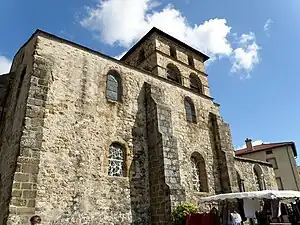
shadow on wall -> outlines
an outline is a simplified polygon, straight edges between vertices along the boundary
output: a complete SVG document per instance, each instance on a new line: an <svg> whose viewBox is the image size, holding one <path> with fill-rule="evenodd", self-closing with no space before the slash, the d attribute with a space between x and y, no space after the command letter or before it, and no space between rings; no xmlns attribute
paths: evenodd
<svg viewBox="0 0 300 225"><path fill-rule="evenodd" d="M130 167L130 193L131 199L132 221L132 225L146 224L150 224L150 198L148 166L147 138L146 125L145 93L145 87L143 86L139 94L137 101L138 105L138 109L134 125L132 129L132 144L133 142L132 151L133 157L131 166Z"/></svg>
<svg viewBox="0 0 300 225"><path fill-rule="evenodd" d="M213 123L214 115L210 114L208 124L209 122L209 134L212 152L213 154L213 166L214 182L216 194L220 194L222 193L222 189L221 176L219 168L219 163L220 155L218 150L216 133L214 124Z"/></svg>

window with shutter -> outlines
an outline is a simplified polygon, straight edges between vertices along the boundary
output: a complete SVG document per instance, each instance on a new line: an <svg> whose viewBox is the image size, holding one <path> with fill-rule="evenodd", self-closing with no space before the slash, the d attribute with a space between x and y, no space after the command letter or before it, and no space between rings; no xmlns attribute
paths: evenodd
<svg viewBox="0 0 300 225"><path fill-rule="evenodd" d="M192 98L187 97L186 96L185 101L186 117L187 121L195 123L197 122L196 118L196 114L194 105L191 99Z"/></svg>
<svg viewBox="0 0 300 225"><path fill-rule="evenodd" d="M113 100L116 101L120 101L121 99L121 81L120 77L118 73L114 71L110 71L112 72L108 73L107 78L106 91L106 95L107 99Z"/></svg>

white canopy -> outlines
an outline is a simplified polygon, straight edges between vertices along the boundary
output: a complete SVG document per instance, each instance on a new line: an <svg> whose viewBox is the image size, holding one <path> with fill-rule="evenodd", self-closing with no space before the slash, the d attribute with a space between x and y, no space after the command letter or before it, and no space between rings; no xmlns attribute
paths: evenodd
<svg viewBox="0 0 300 225"><path fill-rule="evenodd" d="M300 198L300 192L296 191L280 190L264 190L264 191L244 192L222 194L206 197L200 198L201 203L202 202L210 202L208 201L216 202L225 200L244 199L291 199Z"/></svg>

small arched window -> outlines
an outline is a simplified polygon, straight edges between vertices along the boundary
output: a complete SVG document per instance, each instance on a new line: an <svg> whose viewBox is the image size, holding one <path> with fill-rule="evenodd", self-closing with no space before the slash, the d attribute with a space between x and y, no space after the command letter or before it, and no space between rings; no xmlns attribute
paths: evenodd
<svg viewBox="0 0 300 225"><path fill-rule="evenodd" d="M186 116L186 120L190 122L196 123L197 122L196 117L195 107L193 102L191 98L187 97L185 97L185 104Z"/></svg>
<svg viewBox="0 0 300 225"><path fill-rule="evenodd" d="M253 169L254 169L255 182L256 186L256 190L259 191L264 190L265 183L264 180L264 176L262 170L260 166L256 164Z"/></svg>
<svg viewBox="0 0 300 225"><path fill-rule="evenodd" d="M189 55L188 58L188 62L189 66L195 67L194 66L194 61L193 57Z"/></svg>
<svg viewBox="0 0 300 225"><path fill-rule="evenodd" d="M181 84L181 77L179 69L174 65L172 64L168 64L167 67L167 78L173 81L174 82Z"/></svg>
<svg viewBox="0 0 300 225"><path fill-rule="evenodd" d="M108 175L111 176L125 176L125 148L121 145L118 143L114 143L109 147L109 151L108 162L109 160Z"/></svg>
<svg viewBox="0 0 300 225"><path fill-rule="evenodd" d="M242 180L240 175L238 171L236 171L237 179L239 190L240 192L244 192L245 190L244 185L244 181Z"/></svg>
<svg viewBox="0 0 300 225"><path fill-rule="evenodd" d="M190 89L196 92L201 94L203 93L202 90L202 85L200 80L196 74L192 73L191 73L189 78L190 84Z"/></svg>
<svg viewBox="0 0 300 225"><path fill-rule="evenodd" d="M175 47L171 46L170 47L170 56L176 59L177 59L177 55Z"/></svg>
<svg viewBox="0 0 300 225"><path fill-rule="evenodd" d="M199 153L196 152L192 154L191 158L192 176L192 182L193 190L199 192L208 192L207 174L206 173L205 162L203 158Z"/></svg>
<svg viewBox="0 0 300 225"><path fill-rule="evenodd" d="M140 63L145 60L145 53L144 49L142 49L139 51L138 62L139 63Z"/></svg>
<svg viewBox="0 0 300 225"><path fill-rule="evenodd" d="M107 100L108 99L116 101L121 101L122 92L121 81L120 75L115 71L110 71L107 76L106 93Z"/></svg>

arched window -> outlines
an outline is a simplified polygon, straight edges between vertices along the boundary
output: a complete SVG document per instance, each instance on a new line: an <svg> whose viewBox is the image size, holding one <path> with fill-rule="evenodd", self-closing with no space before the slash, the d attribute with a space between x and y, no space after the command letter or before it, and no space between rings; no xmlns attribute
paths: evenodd
<svg viewBox="0 0 300 225"><path fill-rule="evenodd" d="M122 94L121 79L119 74L115 71L110 71L107 76L106 93L107 100L108 99L118 101L122 100L121 99Z"/></svg>
<svg viewBox="0 0 300 225"><path fill-rule="evenodd" d="M110 176L125 176L125 156L124 152L125 150L123 146L117 143L113 143L109 148L109 152L108 161L109 161L108 174Z"/></svg>
<svg viewBox="0 0 300 225"><path fill-rule="evenodd" d="M192 176L192 182L193 190L199 192L208 192L207 174L206 173L205 162L203 158L199 153L196 152L192 154L191 158Z"/></svg>
<svg viewBox="0 0 300 225"><path fill-rule="evenodd" d="M244 185L244 181L242 180L240 175L238 171L236 171L237 179L239 190L240 192L244 192L245 190Z"/></svg>
<svg viewBox="0 0 300 225"><path fill-rule="evenodd" d="M181 84L181 77L179 69L174 65L172 64L168 64L167 67L167 78L173 81L174 82Z"/></svg>
<svg viewBox="0 0 300 225"><path fill-rule="evenodd" d="M202 94L202 85L200 80L196 74L192 73L191 73L189 78L190 82L190 89L194 91Z"/></svg>
<svg viewBox="0 0 300 225"><path fill-rule="evenodd" d="M139 51L138 62L139 63L140 63L145 60L145 53L144 49L142 49Z"/></svg>
<svg viewBox="0 0 300 225"><path fill-rule="evenodd" d="M262 170L260 166L256 164L253 168L254 169L254 173L256 185L256 190L258 190L259 191L264 190L265 183L264 180L264 176Z"/></svg>
<svg viewBox="0 0 300 225"><path fill-rule="evenodd" d="M170 47L170 56L176 59L177 57L177 55L175 47L171 46Z"/></svg>
<svg viewBox="0 0 300 225"><path fill-rule="evenodd" d="M188 62L189 66L195 67L194 66L194 61L193 57L189 55L188 58Z"/></svg>
<svg viewBox="0 0 300 225"><path fill-rule="evenodd" d="M186 116L186 120L190 122L197 123L195 108L193 102L191 98L187 97L185 97L185 104Z"/></svg>

